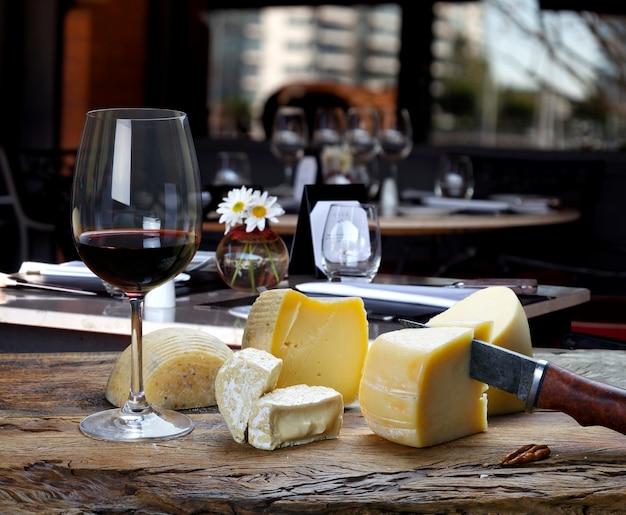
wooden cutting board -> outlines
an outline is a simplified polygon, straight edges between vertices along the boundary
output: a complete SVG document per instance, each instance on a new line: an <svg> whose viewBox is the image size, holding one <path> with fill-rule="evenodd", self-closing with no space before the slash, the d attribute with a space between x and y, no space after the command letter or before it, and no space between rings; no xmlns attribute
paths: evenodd
<svg viewBox="0 0 626 515"><path fill-rule="evenodd" d="M332 513L339 511L369 513L405 511L427 513L463 512L468 513L501 512L603 513L618 512L626 508L626 436L602 427L583 428L563 413L540 412L492 418L486 432L430 448L416 449L389 443L370 432L357 408L347 410L340 438L288 449L262 451L233 441L217 409L189 410L197 429L183 438L159 442L113 443L86 438L77 428L81 417L105 407L104 385L116 354L67 353L63 354L0 354L0 513L54 513L70 510L78 512L211 513L299 512ZM626 356L618 351L541 353L561 365L622 384ZM547 459L517 467L502 467L498 464L504 455L526 443L547 444L552 455Z"/></svg>

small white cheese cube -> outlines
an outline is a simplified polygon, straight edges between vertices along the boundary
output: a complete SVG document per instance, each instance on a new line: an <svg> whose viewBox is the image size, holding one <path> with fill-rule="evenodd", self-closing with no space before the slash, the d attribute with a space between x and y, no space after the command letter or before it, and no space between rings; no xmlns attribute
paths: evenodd
<svg viewBox="0 0 626 515"><path fill-rule="evenodd" d="M235 441L241 443L246 442L246 432L248 421L253 405L261 396L275 388L282 366L282 360L267 352L252 348L248 348L235 353L219 370L215 379L215 395L219 410L223 416Z"/></svg>

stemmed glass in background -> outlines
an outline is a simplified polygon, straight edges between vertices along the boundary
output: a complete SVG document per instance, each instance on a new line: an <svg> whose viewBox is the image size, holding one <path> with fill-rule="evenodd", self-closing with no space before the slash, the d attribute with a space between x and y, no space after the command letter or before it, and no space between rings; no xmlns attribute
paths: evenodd
<svg viewBox="0 0 626 515"><path fill-rule="evenodd" d="M434 191L437 196L444 197L466 199L471 199L474 194L474 176L472 163L470 157L466 155L445 154L441 156L437 173L435 178Z"/></svg>
<svg viewBox="0 0 626 515"><path fill-rule="evenodd" d="M293 171L296 164L303 155L308 143L308 128L305 113L302 108L289 106L281 106L276 110L270 144L270 148L275 157L282 161L284 165L284 183L271 190L271 194L281 197L293 196Z"/></svg>
<svg viewBox="0 0 626 515"><path fill-rule="evenodd" d="M224 151L218 153L217 164L217 170L211 184L219 186L239 186L243 185L250 186L252 181L251 176L249 158L245 152L234 152Z"/></svg>
<svg viewBox="0 0 626 515"><path fill-rule="evenodd" d="M407 157L413 146L413 136L410 116L406 109L387 108L381 110L379 140L382 156L390 163L389 176L384 179L381 190L380 203L382 216L393 216L397 214L397 209L400 201L398 191L398 163Z"/></svg>
<svg viewBox="0 0 626 515"><path fill-rule="evenodd" d="M311 140L311 145L315 150L320 151L326 146L340 145L342 143L345 130L345 114L343 109L339 107L320 107L316 109L314 125Z"/></svg>
<svg viewBox="0 0 626 515"><path fill-rule="evenodd" d="M378 116L374 108L353 107L348 109L346 116L346 126L345 141L352 153L355 167L355 173L357 182L361 182L368 186L375 180L368 172L368 165L376 155L379 149L379 143L378 139L379 125Z"/></svg>
<svg viewBox="0 0 626 515"><path fill-rule="evenodd" d="M380 126L379 141L382 155L390 163L390 176L397 180L398 174L398 166L399 162L408 156L413 146L413 135L410 117L408 111L405 109L398 110L390 108L381 110L380 117Z"/></svg>
<svg viewBox="0 0 626 515"><path fill-rule="evenodd" d="M201 240L201 192L197 159L187 117L184 112L161 109L103 109L87 113L77 154L71 204L71 221L74 240L80 257L89 268L104 281L122 290L129 299L131 308L131 376L129 397L123 407L92 414L81 421L80 430L87 435L104 440L127 441L180 436L191 431L194 425L190 418L175 411L158 411L150 406L143 389L142 352L142 318L145 294L181 273L194 256Z"/></svg>

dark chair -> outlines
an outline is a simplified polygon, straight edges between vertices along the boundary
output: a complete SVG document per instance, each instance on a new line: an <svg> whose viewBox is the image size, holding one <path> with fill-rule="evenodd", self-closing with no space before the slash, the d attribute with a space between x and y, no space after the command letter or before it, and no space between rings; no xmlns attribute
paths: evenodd
<svg viewBox="0 0 626 515"><path fill-rule="evenodd" d="M4 148L0 147L0 178L4 183L0 188L3 194L0 194L0 205L6 205L11 207L17 224L19 240L19 258L21 262L29 260L32 256L31 251L31 241L30 237L32 231L43 233L51 234L55 232L55 225L35 220L26 214L22 204L18 190L15 183L13 174Z"/></svg>
<svg viewBox="0 0 626 515"><path fill-rule="evenodd" d="M76 149L66 149L48 148L46 149L22 149L18 157L20 184L19 190L22 198L27 199L24 204L27 215L36 220L43 220L54 224L56 228L55 239L58 252L64 260L71 260L78 259L71 232L70 219L70 202L73 173L76 157Z"/></svg>

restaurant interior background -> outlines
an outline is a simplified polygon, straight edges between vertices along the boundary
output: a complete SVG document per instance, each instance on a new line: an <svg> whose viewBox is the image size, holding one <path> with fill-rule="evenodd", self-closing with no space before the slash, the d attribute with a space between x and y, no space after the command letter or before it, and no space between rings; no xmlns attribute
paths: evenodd
<svg viewBox="0 0 626 515"><path fill-rule="evenodd" d="M457 151L471 156L476 174L476 198L507 192L553 195L582 210L581 221L565 226L508 230L495 236L489 233L437 237L437 262L432 262L433 237L388 242L386 269L393 270L392 256L409 252L404 271L426 276L442 270L447 276L534 276L544 283L590 287L595 298L609 298L621 308L626 292L626 205L623 198L626 187L626 8L619 2L604 0L508 0L360 2L272 2L205 0L0 0L0 144L5 148L26 214L51 226L51 231L31 231L29 259L56 260L74 259L66 211L72 162L86 110L93 108L138 105L178 108L188 113L197 148L203 182L210 184L217 151L239 149L251 155L253 183L268 187L281 181L282 166L269 150L266 123L278 102L310 107L322 102L337 105L401 106L409 110L414 126L414 149L400 165L399 190L430 190L440 155ZM0 205L0 270L11 272L19 266L16 221L11 206ZM373 173L382 178L389 172L383 159L375 159Z"/></svg>

